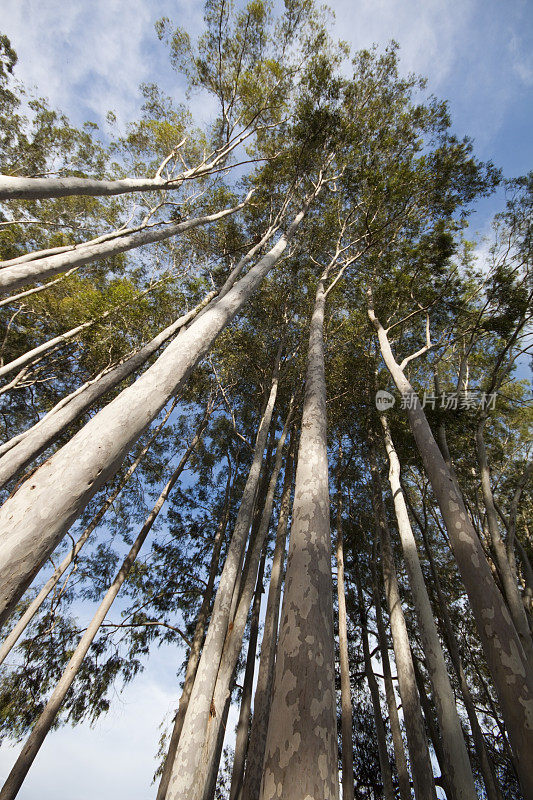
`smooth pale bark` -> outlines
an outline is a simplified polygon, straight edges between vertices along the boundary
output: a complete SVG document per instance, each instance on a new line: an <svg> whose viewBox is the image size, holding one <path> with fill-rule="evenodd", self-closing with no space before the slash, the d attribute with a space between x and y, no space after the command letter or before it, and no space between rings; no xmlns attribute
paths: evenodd
<svg viewBox="0 0 533 800"><path fill-rule="evenodd" d="M131 233L121 234L95 244L87 243L73 246L69 251L39 258L10 266L0 265L0 291L14 290L28 284L40 281L79 266L84 265L96 260L113 256L144 245L161 241L183 233L196 227L220 220L242 209L249 199L250 194L245 200L233 207L212 214L186 220L182 222L155 227L148 226L145 228Z"/></svg>
<svg viewBox="0 0 533 800"><path fill-rule="evenodd" d="M389 460L389 480L395 511L400 540L406 566L415 609L422 646L431 683L438 722L441 734L445 768L441 771L447 775L447 779L456 800L476 800L477 796L469 758L455 702L455 697L449 678L446 665L425 582L403 492L400 483L400 462L396 452L386 417L381 414L380 418L383 429L385 447Z"/></svg>
<svg viewBox="0 0 533 800"><path fill-rule="evenodd" d="M490 475L483 431L486 420L481 418L476 430L476 446L483 498L486 512L486 517L493 551L505 598L513 621L529 664L533 669L533 644L525 609L516 581L511 569L505 545L501 537L491 484Z"/></svg>
<svg viewBox="0 0 533 800"><path fill-rule="evenodd" d="M328 475L323 326L326 296L323 277L319 282L311 322L302 426L299 448L291 531L273 693L260 795L261 800L337 800L339 793L338 781L334 644Z"/></svg>
<svg viewBox="0 0 533 800"><path fill-rule="evenodd" d="M67 554L61 563L47 581L3 642L0 648L0 665L5 659L44 602L68 568L76 559L80 551L107 511L113 503L140 464L162 428L166 423L176 404L176 399L169 408L162 421L156 428L127 471L117 487L108 496L94 517L78 539L74 546Z"/></svg>
<svg viewBox="0 0 533 800"><path fill-rule="evenodd" d="M0 511L0 624L8 616L37 572L97 490L117 471L130 448L163 407L185 382L196 365L209 350L219 334L243 307L268 273L278 261L295 233L311 202L310 196L286 231L276 243L232 288L224 297L212 304L206 312L169 344L152 366L97 414L66 444L38 469L6 502Z"/></svg>
<svg viewBox="0 0 533 800"><path fill-rule="evenodd" d="M381 776L383 785L384 800L394 800L395 796L394 792L386 738L386 733L381 708L379 689L372 665L368 636L367 618L358 567L355 564L355 574L357 583L359 612L361 628L361 635L366 676L371 696L375 725Z"/></svg>
<svg viewBox="0 0 533 800"><path fill-rule="evenodd" d="M394 755L401 800L411 800L411 790L409 773L402 734L398 710L396 694L394 689L389 654L389 646L382 612L376 561L377 557L377 548L374 544L372 563L372 589L380 654L383 673L386 700L393 743Z"/></svg>
<svg viewBox="0 0 533 800"><path fill-rule="evenodd" d="M252 135L255 129L249 128L212 153L209 159L170 178L162 178L163 171L185 142L185 139L164 159L153 178L96 179L92 178L67 177L53 178L48 177L40 178L0 175L0 200L23 199L39 199L72 196L112 196L128 193L162 190L174 190L180 188L184 181L205 176L223 162L231 152Z"/></svg>
<svg viewBox="0 0 533 800"><path fill-rule="evenodd" d="M394 558L382 492L381 480L373 443L370 440L369 461L372 479L372 502L381 548L381 558L385 591L389 613L393 645L397 670L399 691L402 702L412 778L416 800L436 800L436 796L430 757L411 654L407 629L402 607Z"/></svg>
<svg viewBox="0 0 533 800"><path fill-rule="evenodd" d="M258 431L252 463L244 489L235 525L218 588L205 641L196 674L169 780L166 796L169 800L183 795L189 800L193 795L201 799L207 783L210 764L204 766L202 783L194 780L199 767L207 729L212 728L211 721L222 714L226 698L217 710L213 704L213 697L228 628L233 621L231 617L232 603L247 537L251 525L262 462L278 388L279 350L278 353L270 393Z"/></svg>
<svg viewBox="0 0 533 800"><path fill-rule="evenodd" d="M382 356L400 393L406 400L408 419L420 454L439 506L459 570L468 595L487 662L500 702L502 712L519 765L519 778L525 797L533 797L533 772L529 767L533 744L533 682L519 637L504 600L494 581L481 544L435 439L416 393L394 357L386 332L370 307L369 316L378 334Z"/></svg>
<svg viewBox="0 0 533 800"><path fill-rule="evenodd" d="M135 353L99 376L83 385L61 401L33 426L0 446L0 489L29 463L51 445L67 430L69 426L102 397L139 369L167 342L191 321L215 296L215 292L211 292L193 309L180 317Z"/></svg>
<svg viewBox="0 0 533 800"><path fill-rule="evenodd" d="M92 620L77 646L70 660L45 707L34 726L0 793L0 800L14 800L27 774L45 739L87 653L121 587L126 579L148 534L171 491L186 465L188 460L198 443L207 424L210 412L208 408L196 433L169 480L162 491L122 564L116 576L100 604Z"/></svg>
<svg viewBox="0 0 533 800"><path fill-rule="evenodd" d="M184 760L182 753L187 753L188 742L185 738L185 726L189 720L189 712L187 715L167 795L168 800L201 800L212 768L216 752L216 746L221 724L221 713L230 697L231 687L240 652L258 573L259 564L267 536L271 517L275 490L282 461L282 451L290 423L290 411L277 446L276 457L259 525L255 539L252 544L246 575L242 585L235 613L227 630L221 656L217 662L218 670L211 695L201 698L209 710L202 730L195 729L197 739L201 744L201 750L195 754L195 760ZM198 709L194 708L190 716L191 720L198 719ZM207 650L207 639L202 656L209 660L210 654ZM213 612L208 635L214 618ZM191 697L190 710L194 701Z"/></svg>
<svg viewBox="0 0 533 800"><path fill-rule="evenodd" d="M201 606L197 618L186 667L183 689L180 699L158 789L156 800L165 800L173 764L194 682L199 661L208 617L211 605L215 582L217 576L221 550L229 517L232 491L231 484L231 472L229 473L223 510L216 530L208 579Z"/></svg>
<svg viewBox="0 0 533 800"><path fill-rule="evenodd" d="M341 753L342 757L342 800L354 800L353 734L352 705L348 647L347 621L344 572L344 556L342 514L342 497L340 483L340 467L338 473L336 521L337 534L336 551L339 643L339 652L341 687L341 723L342 745Z"/></svg>
<svg viewBox="0 0 533 800"><path fill-rule="evenodd" d="M255 593L253 600L248 647L238 723L237 724L233 766L229 800L239 800L242 796L242 785L244 770L248 747L248 737L251 714L252 695L259 626L259 620L262 596L264 589L263 583L266 552L264 547L259 568Z"/></svg>
<svg viewBox="0 0 533 800"><path fill-rule="evenodd" d="M291 438L291 443L285 467L285 472L271 573L261 648L260 660L254 702L252 723L243 786L242 800L256 800L259 794L270 711L278 628L284 561L290 505L290 499L294 473L294 460L296 436L293 431Z"/></svg>

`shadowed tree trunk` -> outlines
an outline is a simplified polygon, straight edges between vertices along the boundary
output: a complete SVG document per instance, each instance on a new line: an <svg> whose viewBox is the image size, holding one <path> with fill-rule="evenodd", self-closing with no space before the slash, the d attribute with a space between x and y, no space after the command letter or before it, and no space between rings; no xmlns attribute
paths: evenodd
<svg viewBox="0 0 533 800"><path fill-rule="evenodd" d="M288 559L275 673L274 687L260 796L261 800L338 800L338 787L334 653L327 446L323 327L326 296L323 276L318 285L310 332L305 393Z"/></svg>
<svg viewBox="0 0 533 800"><path fill-rule="evenodd" d="M375 315L369 294L369 317L377 332L383 359L406 405L409 422L427 474L439 505L457 564L469 598L480 638L499 699L513 749L517 757L521 787L526 797L533 797L533 772L528 768L533 749L533 682L521 642L504 600L494 581L481 544L460 495L457 491L448 467L434 438L419 400L403 371L402 365L396 363L386 332Z"/></svg>
<svg viewBox="0 0 533 800"><path fill-rule="evenodd" d="M444 758L444 767L441 771L447 775L448 782L456 800L476 800L477 796L469 758L457 712L453 690L449 678L445 661L421 567L415 539L413 534L403 493L400 483L400 462L396 452L386 416L380 415L385 446L389 460L389 481L394 504L400 540L409 579L422 644L433 692L438 721L442 739L442 747Z"/></svg>

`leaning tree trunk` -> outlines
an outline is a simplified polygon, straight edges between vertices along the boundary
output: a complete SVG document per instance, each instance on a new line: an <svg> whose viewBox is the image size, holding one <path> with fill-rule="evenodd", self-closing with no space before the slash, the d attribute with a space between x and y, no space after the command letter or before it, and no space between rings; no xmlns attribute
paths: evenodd
<svg viewBox="0 0 533 800"><path fill-rule="evenodd" d="M375 541L372 550L372 589L376 620L378 644L380 652L386 700L393 744L394 756L401 800L411 800L412 795L408 768L398 710L396 694L394 689L389 654L389 646L382 611L380 590L377 567L377 541Z"/></svg>
<svg viewBox="0 0 533 800"><path fill-rule="evenodd" d="M381 555L385 592L389 613L400 695L402 703L412 777L416 800L436 800L436 796L430 757L411 655L408 634L402 607L392 547L382 492L381 481L374 446L370 440L369 459L372 478L372 502L381 548Z"/></svg>
<svg viewBox="0 0 533 800"><path fill-rule="evenodd" d="M290 498L294 474L294 454L297 434L293 431L291 438L291 443L285 466L285 472L271 573L261 648L260 660L254 702L252 723L243 786L242 800L256 800L259 794L270 711L278 628L279 611L283 578L283 567L290 507Z"/></svg>
<svg viewBox="0 0 533 800"><path fill-rule="evenodd" d="M399 364L395 360L386 332L370 305L369 316L378 334L382 356L406 405L409 422L426 471L438 503L456 561L470 601L478 632L499 699L511 742L519 763L519 778L525 797L533 797L533 772L529 767L533 744L533 680L519 636L510 616L505 602L493 578L484 552L461 497L457 490L417 396Z"/></svg>
<svg viewBox="0 0 533 800"><path fill-rule="evenodd" d="M423 649L430 678L441 736L447 779L456 800L478 800L469 758L465 743L452 689L419 558L417 548L400 482L400 462L396 452L386 416L380 415L385 446L389 460L389 478L402 550L407 570Z"/></svg>
<svg viewBox="0 0 533 800"><path fill-rule="evenodd" d="M198 444L208 421L210 412L208 408L196 433L172 475L162 491L121 566L114 580L100 604L92 620L77 646L58 683L26 742L0 793L0 800L14 800L53 723L66 695L74 680L81 665L111 606L128 575L146 538L171 491L182 472L191 454Z"/></svg>
<svg viewBox="0 0 533 800"><path fill-rule="evenodd" d="M394 800L395 796L393 788L391 771L388 752L385 727L382 714L379 689L372 665L368 636L368 629L367 618L358 566L355 564L355 574L357 583L359 612L365 672L371 696L375 725L381 776L383 785L384 800Z"/></svg>
<svg viewBox="0 0 533 800"><path fill-rule="evenodd" d="M220 220L244 207L249 199L249 195L244 201L231 208L216 213L162 226L155 229L151 226L123 233L119 231L101 238L105 240L74 245L65 252L40 257L37 252L34 259L12 264L8 261L0 263L0 291L15 290L25 285L37 282L82 265L98 260L111 257L147 244L165 240L183 233L196 227Z"/></svg>
<svg viewBox="0 0 533 800"><path fill-rule="evenodd" d="M201 696L201 702L207 709L203 719L198 712L202 710L200 703L194 709L192 697L174 765L167 796L168 800L201 800L213 765L221 722L221 713L231 693L231 686L240 652L258 573L260 559L268 533L278 475L281 468L283 446L290 423L290 410L278 443L274 468L271 476L258 530L254 541L250 543L250 553L244 580L241 586L234 616L229 616L221 655L211 667L219 666L211 694ZM185 726L196 721L200 724L194 728L198 749L191 755L188 741L185 737ZM206 641L202 658L209 658ZM239 590L235 581L234 593ZM208 634L213 623L213 615ZM195 681L194 693L197 686Z"/></svg>
<svg viewBox="0 0 533 800"><path fill-rule="evenodd" d="M180 698L167 753L164 763L156 800L165 800L173 764L178 745L200 658L204 635L211 604L215 582L217 576L221 550L230 513L232 489L230 471L228 478L223 509L216 531L213 546L209 575L201 606L197 618L188 658L184 681L183 690ZM237 465L235 475L237 478Z"/></svg>
<svg viewBox="0 0 533 800"><path fill-rule="evenodd" d="M326 395L323 330L326 295L323 276L318 285L310 332L306 382L291 531L273 695L260 796L261 800L338 800L338 785L333 617L326 416Z"/></svg>
<svg viewBox="0 0 533 800"><path fill-rule="evenodd" d="M342 510L342 494L340 482L340 465L337 475L337 502L336 517L337 537L336 550L339 642L339 652L341 687L342 778L342 800L354 800L353 738L352 704L349 663L346 604L344 573L344 556Z"/></svg>
<svg viewBox="0 0 533 800"><path fill-rule="evenodd" d="M196 365L209 350L218 335L242 308L281 256L305 215L313 197L309 197L285 233L248 273L237 282L230 291L176 338L149 369L89 421L75 436L46 462L9 498L0 511L0 625L6 619L37 572L97 490L116 472L130 448L169 399L187 379Z"/></svg>
<svg viewBox="0 0 533 800"><path fill-rule="evenodd" d="M140 464L162 428L168 420L177 402L175 399L163 419L126 472L119 484L108 496L98 511L77 541L28 607L17 623L5 639L0 648L0 663L1 665L9 653L42 605L71 564L75 561L80 551L107 511L113 503Z"/></svg>
<svg viewBox="0 0 533 800"><path fill-rule="evenodd" d="M259 568L255 593L252 606L248 647L239 716L237 725L232 775L229 800L239 800L242 796L242 784L248 745L248 738L251 710L253 683L254 676L260 613L262 596L264 589L263 582L266 550L264 546Z"/></svg>

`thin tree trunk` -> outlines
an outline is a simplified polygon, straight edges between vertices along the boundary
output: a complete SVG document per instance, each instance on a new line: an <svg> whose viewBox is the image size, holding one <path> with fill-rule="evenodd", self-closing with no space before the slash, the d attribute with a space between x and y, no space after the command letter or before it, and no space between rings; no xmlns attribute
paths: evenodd
<svg viewBox="0 0 533 800"><path fill-rule="evenodd" d="M333 617L326 416L326 395L323 330L326 295L323 275L318 285L310 331L302 428L299 449L292 523L273 694L260 796L261 800L303 800L338 800L338 785Z"/></svg>
<svg viewBox="0 0 533 800"><path fill-rule="evenodd" d="M360 623L361 623L361 634L365 668L365 672L371 696L378 748L379 762L384 794L384 800L394 800L395 796L393 788L391 771L388 752L385 727L382 714L378 684L373 670L368 637L367 615L366 614L359 570L356 563L355 568L355 575L357 583Z"/></svg>
<svg viewBox="0 0 533 800"><path fill-rule="evenodd" d="M231 503L231 471L228 476L223 511L215 535L209 575L201 606L197 618L188 658L183 688L179 703L158 789L156 800L165 800L173 764L193 686L201 653L202 645L213 594L215 581L217 576L221 550L229 518Z"/></svg>
<svg viewBox="0 0 533 800"><path fill-rule="evenodd" d="M184 383L196 365L209 350L218 335L242 308L281 256L297 229L318 189L316 189L298 213L284 235L233 288L172 342L149 369L97 414L66 444L46 462L9 498L0 511L0 624L6 619L41 566L95 493L118 469L129 449L169 399Z"/></svg>
<svg viewBox="0 0 533 800"><path fill-rule="evenodd" d="M406 402L408 419L427 474L438 502L458 567L470 600L478 632L499 699L511 742L519 763L522 791L526 797L533 797L533 771L528 768L533 748L533 682L520 639L507 609L505 602L494 581L483 550L460 495L456 490L447 465L434 438L419 400L401 367L394 358L386 332L370 307L369 316L378 334L382 355L400 393Z"/></svg>
<svg viewBox="0 0 533 800"><path fill-rule="evenodd" d="M56 441L68 428L70 424L76 420L98 400L143 366L158 349L190 322L209 301L214 298L215 293L211 292L192 310L179 318L131 356L92 381L88 382L60 402L34 426L0 446L0 488L16 476L18 472Z"/></svg>
<svg viewBox="0 0 533 800"><path fill-rule="evenodd" d="M342 800L354 800L353 736L352 704L349 665L347 623L344 571L344 557L342 515L342 495L340 481L340 463L337 475L337 502L336 517L337 537L336 550L337 572L338 619L339 635L339 651L341 686L342 777Z"/></svg>
<svg viewBox="0 0 533 800"><path fill-rule="evenodd" d="M389 460L389 478L402 550L407 570L422 644L432 688L439 726L442 738L442 748L445 761L443 772L447 774L447 779L456 800L476 800L477 796L469 758L455 702L455 698L449 678L445 661L421 567L416 544L400 482L400 462L396 452L386 417L382 414L380 418L383 429L385 446Z"/></svg>
<svg viewBox="0 0 533 800"><path fill-rule="evenodd" d="M399 689L404 713L404 718L415 796L417 800L436 800L436 796L430 757L414 672L407 629L401 603L394 559L383 499L381 481L373 442L369 441L369 460L372 479L372 501L381 547L381 555L385 592L389 613L395 659L397 668Z"/></svg>
<svg viewBox="0 0 533 800"><path fill-rule="evenodd" d="M504 542L501 538L490 480L490 476L483 432L486 419L481 419L476 430L476 443L478 463L480 471L482 491L491 542L506 601L514 624L520 638L524 652L529 663L533 669L533 643L531 637L525 609L519 592L517 583L512 573Z"/></svg>
<svg viewBox="0 0 533 800"><path fill-rule="evenodd" d="M44 709L34 726L0 793L0 800L14 800L46 736L50 730L66 695L73 682L82 663L111 606L128 575L146 538L171 491L186 465L191 454L196 447L208 422L210 412L208 408L195 435L144 523L128 554L122 564L113 582L106 593L86 631L83 635Z"/></svg>
<svg viewBox="0 0 533 800"><path fill-rule="evenodd" d="M140 464L162 428L168 420L177 402L174 400L162 421L156 428L129 468L117 487L108 496L96 514L62 562L56 569L26 610L0 647L0 665L5 659L44 602L68 568L76 559L80 551L105 514Z"/></svg>
<svg viewBox="0 0 533 800"><path fill-rule="evenodd" d="M283 567L290 507L290 499L294 473L294 457L296 441L296 435L293 430L289 452L287 456L274 553L272 565L257 681L254 702L252 724L243 787L242 800L256 800L259 794L270 711L278 628L279 612L283 579Z"/></svg>
<svg viewBox="0 0 533 800"><path fill-rule="evenodd" d="M264 546L259 568L255 593L253 600L249 639L239 717L237 726L233 767L229 800L239 800L242 796L242 784L247 753L249 728L251 713L252 692L256 658L261 602L264 589L263 582L266 550Z"/></svg>
<svg viewBox="0 0 533 800"><path fill-rule="evenodd" d="M401 800L411 800L412 796L409 773L399 717L396 694L394 689L389 654L389 646L382 613L377 567L377 541L373 545L372 566L372 588L379 647L384 678L385 694L389 717L397 773Z"/></svg>
<svg viewBox="0 0 533 800"><path fill-rule="evenodd" d="M240 652L257 577L260 559L269 528L275 490L282 461L282 452L292 413L291 408L278 443L274 467L271 477L258 531L250 555L246 577L243 583L235 614L225 629L226 634L221 654L214 664L205 644L202 657L210 661L211 668L218 667L211 693L200 698L207 711L201 716L202 707L199 702L193 709L193 698L186 717L182 739L177 754L167 796L168 800L201 800L212 766L221 719L220 715L230 694L232 681ZM189 753L188 742L185 738L185 725L199 721L199 725L194 730L198 747L194 754L194 761ZM208 635L214 618L213 614Z"/></svg>
<svg viewBox="0 0 533 800"><path fill-rule="evenodd" d="M110 257L152 243L165 240L183 233L196 227L220 220L242 209L249 199L249 195L244 201L231 208L216 213L158 227L147 226L143 229L128 233L117 232L113 237L100 242L75 245L66 252L42 257L12 265L0 264L0 291L15 290L25 285L41 281L47 278L93 261Z"/></svg>

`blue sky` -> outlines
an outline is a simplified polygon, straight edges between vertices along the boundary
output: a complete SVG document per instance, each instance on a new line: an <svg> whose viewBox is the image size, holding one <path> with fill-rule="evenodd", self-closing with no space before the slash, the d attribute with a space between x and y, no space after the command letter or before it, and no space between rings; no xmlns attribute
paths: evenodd
<svg viewBox="0 0 533 800"><path fill-rule="evenodd" d="M403 69L426 75L430 92L449 100L455 131L473 137L478 157L493 160L511 178L532 169L533 77L533 5L530 0L338 0L330 3L336 14L335 33L356 48L386 43L393 38L399 42ZM153 22L166 15L194 34L201 29L203 3L188 0L74 0L3 0L2 26L20 56L16 75L79 124L88 118L103 125L106 112L113 109L122 125L135 118L140 106L139 82L157 82L178 101L184 100L183 86L168 65L165 47L156 39ZM148 669L116 701L110 713L92 730L87 726L54 732L45 744L19 797L23 800L115 798L118 793L132 800L143 800L153 795L150 784L159 733L158 727L164 716L171 714L177 694L175 667L182 655L165 648L155 652ZM491 215L501 207L501 196L481 202L473 220L473 232L487 233ZM8 772L16 752L4 746L0 751L0 775ZM193 108L198 119L208 119L210 107L197 98Z"/></svg>

